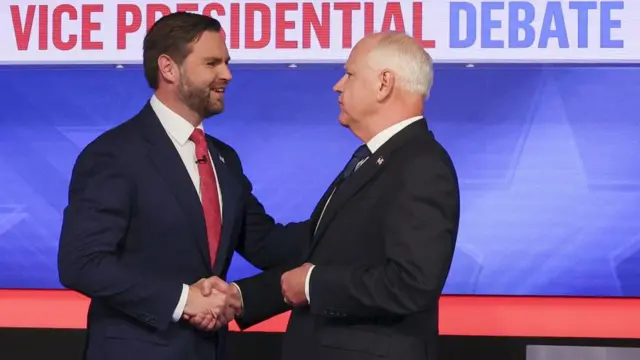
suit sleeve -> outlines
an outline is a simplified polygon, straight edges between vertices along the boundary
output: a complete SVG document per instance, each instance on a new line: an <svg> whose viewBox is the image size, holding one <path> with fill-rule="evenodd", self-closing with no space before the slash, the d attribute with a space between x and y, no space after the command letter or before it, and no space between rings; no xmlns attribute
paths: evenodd
<svg viewBox="0 0 640 360"><path fill-rule="evenodd" d="M252 277L243 279L235 282L241 291L244 307L242 316L236 318L236 322L240 329L243 330L292 309L291 306L285 303L281 290L280 279L285 270L274 269L259 274Z"/></svg>
<svg viewBox="0 0 640 360"><path fill-rule="evenodd" d="M281 290L280 280L283 273L300 265L308 254L309 246L311 242L310 222L292 223L286 225L276 224L256 198L250 195L245 214L245 221L240 244L237 250L249 262L264 272L252 277L243 279L235 282L240 290L244 307L242 316L235 319L238 325L242 330L292 309L284 302Z"/></svg>
<svg viewBox="0 0 640 360"><path fill-rule="evenodd" d="M384 263L367 268L344 266L316 266L310 277L310 309L313 314L328 317L346 318L351 317L364 318L401 316L427 310L436 305L445 282L452 260L458 223L459 203L458 184L454 173L440 158L415 158L400 171L399 181L394 184L392 198L383 227L386 257Z"/></svg>
<svg viewBox="0 0 640 360"><path fill-rule="evenodd" d="M96 146L90 144L79 157L74 168L70 185L68 206L65 208L58 255L58 266L60 282L66 287L103 302L154 328L163 329L172 321L171 317L182 292L182 284L166 282L150 274L144 275L121 262L118 253L128 228L134 204L130 201L136 188L125 175L122 165L118 163L118 158L112 151L96 150Z"/></svg>
<svg viewBox="0 0 640 360"><path fill-rule="evenodd" d="M285 225L277 223L266 213L263 206L254 196L250 194L245 213L244 224L239 245L237 251L253 265L263 271L278 268L299 264L307 254L311 240L309 221L299 222L293 222Z"/></svg>

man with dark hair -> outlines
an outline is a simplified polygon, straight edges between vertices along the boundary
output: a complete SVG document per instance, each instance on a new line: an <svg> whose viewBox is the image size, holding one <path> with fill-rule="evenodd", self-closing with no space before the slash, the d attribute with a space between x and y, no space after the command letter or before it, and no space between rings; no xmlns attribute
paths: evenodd
<svg viewBox="0 0 640 360"><path fill-rule="evenodd" d="M159 69L158 58L164 55L168 56L179 65L182 65L184 61L191 51L193 42L198 40L205 32L209 32L219 34L221 30L221 25L218 20L193 13L179 12L162 18L157 21L150 30L144 40L143 47L143 60L145 76L148 83L152 89L157 90L159 83Z"/></svg>
<svg viewBox="0 0 640 360"><path fill-rule="evenodd" d="M241 300L237 288L224 282L234 249L260 270L293 262L301 252L295 245L301 236L309 235L308 223L277 225L253 195L251 184L244 174L237 154L231 147L203 132L202 120L223 111L225 90L231 80L228 51L217 19L190 13L174 13L157 21L144 39L144 70L147 81L155 93L143 109L131 119L99 136L81 152L74 167L69 190L69 204L65 210L58 254L59 277L62 284L91 298L88 319L86 360L162 359L173 360L223 359L226 325L241 309ZM218 287L207 297L201 293L206 278Z"/></svg>

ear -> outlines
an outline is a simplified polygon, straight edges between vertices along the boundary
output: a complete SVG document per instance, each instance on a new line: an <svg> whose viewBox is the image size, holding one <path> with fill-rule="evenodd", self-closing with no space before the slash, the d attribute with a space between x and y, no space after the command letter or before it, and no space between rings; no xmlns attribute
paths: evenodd
<svg viewBox="0 0 640 360"><path fill-rule="evenodd" d="M377 94L377 101L383 101L390 97L392 91L395 85L395 74L389 70L386 69L379 73L379 86Z"/></svg>
<svg viewBox="0 0 640 360"><path fill-rule="evenodd" d="M159 56L158 61L159 74L166 82L171 83L175 83L179 81L179 68L175 62L167 55L163 54L163 55Z"/></svg>

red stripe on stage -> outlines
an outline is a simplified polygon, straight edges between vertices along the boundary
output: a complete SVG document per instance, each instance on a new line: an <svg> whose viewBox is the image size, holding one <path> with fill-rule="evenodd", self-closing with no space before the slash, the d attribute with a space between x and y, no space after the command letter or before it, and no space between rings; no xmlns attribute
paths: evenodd
<svg viewBox="0 0 640 360"><path fill-rule="evenodd" d="M532 297L471 296L443 296L440 303L440 333L446 335L547 337L635 338L640 338L640 299L632 298L588 298ZM0 290L0 327L81 329L85 328L88 299L72 291L60 290ZM286 326L289 314L281 314L246 331L283 332ZM233 323L231 329L238 330Z"/></svg>

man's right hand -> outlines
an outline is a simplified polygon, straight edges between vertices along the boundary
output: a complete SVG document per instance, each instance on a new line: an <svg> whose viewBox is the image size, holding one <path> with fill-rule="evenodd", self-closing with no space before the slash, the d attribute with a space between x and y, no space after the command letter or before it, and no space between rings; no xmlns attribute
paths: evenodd
<svg viewBox="0 0 640 360"><path fill-rule="evenodd" d="M189 287L189 292L183 318L201 330L208 331L216 330L232 320L241 307L241 301L236 289L229 289L233 286L216 277L212 277L208 279L202 279Z"/></svg>

